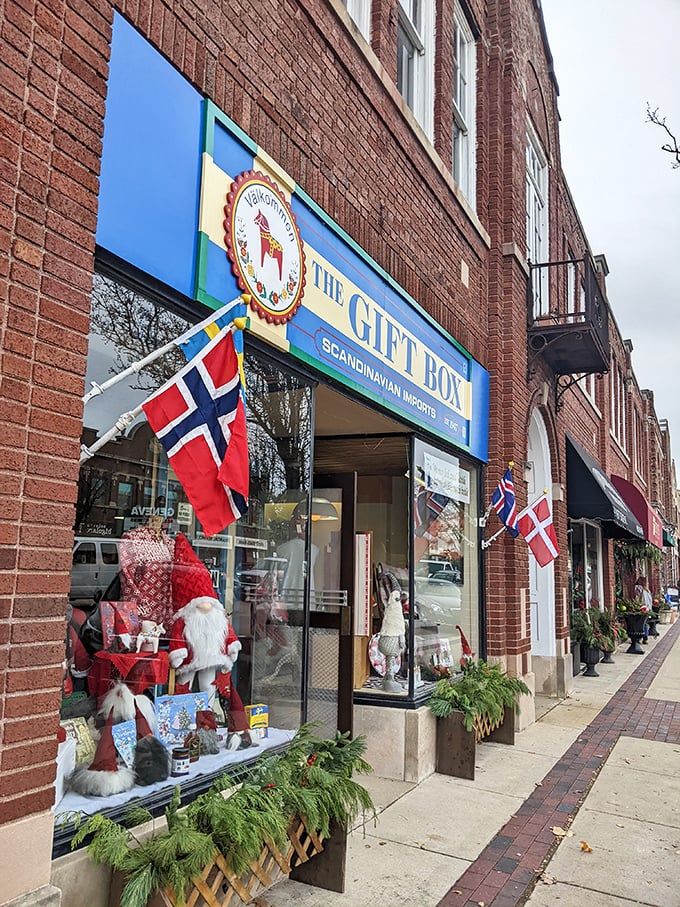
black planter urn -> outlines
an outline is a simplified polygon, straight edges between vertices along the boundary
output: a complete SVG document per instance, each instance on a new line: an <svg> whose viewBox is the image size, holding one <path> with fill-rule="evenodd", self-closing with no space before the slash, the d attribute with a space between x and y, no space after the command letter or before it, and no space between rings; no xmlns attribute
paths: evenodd
<svg viewBox="0 0 680 907"><path fill-rule="evenodd" d="M590 677L598 677L599 675L595 670L595 666L599 663L601 655L601 650L593 646L582 644L582 653L583 659L586 665L586 669L583 676Z"/></svg>
<svg viewBox="0 0 680 907"><path fill-rule="evenodd" d="M640 642L644 635L644 628L647 617L646 613L629 613L625 612L624 618L631 644L626 651L627 654L644 654L644 650L640 644Z"/></svg>

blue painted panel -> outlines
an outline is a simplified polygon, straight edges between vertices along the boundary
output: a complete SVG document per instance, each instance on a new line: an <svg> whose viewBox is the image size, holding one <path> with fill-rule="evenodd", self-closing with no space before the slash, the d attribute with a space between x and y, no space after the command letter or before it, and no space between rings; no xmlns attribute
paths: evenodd
<svg viewBox="0 0 680 907"><path fill-rule="evenodd" d="M201 96L151 45L117 13L114 18L112 49L106 108L98 224L96 239L101 246L188 296L193 296L201 146Z"/></svg>
<svg viewBox="0 0 680 907"><path fill-rule="evenodd" d="M216 165L226 173L233 178L243 172L253 168L253 151L243 146L229 130L219 122L215 120L214 136L213 159Z"/></svg>
<svg viewBox="0 0 680 907"><path fill-rule="evenodd" d="M242 292L238 286L237 280L232 271L231 263L228 258L226 251L221 247L208 240L207 245L207 267L205 289L212 297L225 303L229 302Z"/></svg>
<svg viewBox="0 0 680 907"><path fill-rule="evenodd" d="M488 462L489 424L489 413L490 377L488 371L481 366L476 360L472 360L470 378L472 385L472 410L474 417L471 424L470 441L470 452L482 462Z"/></svg>

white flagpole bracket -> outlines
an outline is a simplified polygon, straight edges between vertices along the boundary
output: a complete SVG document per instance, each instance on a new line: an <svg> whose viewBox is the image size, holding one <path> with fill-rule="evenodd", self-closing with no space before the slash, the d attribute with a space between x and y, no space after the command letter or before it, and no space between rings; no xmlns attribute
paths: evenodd
<svg viewBox="0 0 680 907"><path fill-rule="evenodd" d="M484 550L490 546L505 530L506 532L506 527L504 526L486 541L486 539L482 540L481 545L482 549Z"/></svg>
<svg viewBox="0 0 680 907"><path fill-rule="evenodd" d="M114 376L101 384L92 381L92 388L83 398L84 405L88 403L91 398L102 394L111 387L130 375L137 373L144 367L154 361L167 352L175 348L177 341L172 341L149 354L144 358L133 363L120 373Z"/></svg>
<svg viewBox="0 0 680 907"><path fill-rule="evenodd" d="M121 414L114 425L103 435L99 438L89 447L83 444L81 446L81 452L79 462L82 463L94 456L95 453L110 440L115 437L129 427L142 412L142 406L140 405L134 409Z"/></svg>

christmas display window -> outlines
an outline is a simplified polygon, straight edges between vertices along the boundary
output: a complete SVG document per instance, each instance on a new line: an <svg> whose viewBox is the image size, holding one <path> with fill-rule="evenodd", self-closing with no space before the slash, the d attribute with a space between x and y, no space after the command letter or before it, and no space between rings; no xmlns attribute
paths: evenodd
<svg viewBox="0 0 680 907"><path fill-rule="evenodd" d="M221 532L208 533L150 425L141 413L81 463L76 513L73 567L67 622L57 813L91 813L159 792L187 779L207 778L289 741L303 720L302 634L306 589L296 550L286 545L294 508L310 489L312 386L254 351L246 350L243 359L250 470L248 510ZM108 277L97 274L93 291L87 387L101 385L165 345L168 352L86 403L82 439L84 448L94 447L122 412L132 411L186 365L186 358L170 341L185 332L195 317L184 316ZM293 582L298 592L286 601L285 588Z"/></svg>

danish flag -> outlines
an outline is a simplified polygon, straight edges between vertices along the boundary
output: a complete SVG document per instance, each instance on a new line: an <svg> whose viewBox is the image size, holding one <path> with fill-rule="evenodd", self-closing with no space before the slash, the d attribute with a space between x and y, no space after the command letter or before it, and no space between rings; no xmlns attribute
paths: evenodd
<svg viewBox="0 0 680 907"><path fill-rule="evenodd" d="M238 359L231 327L224 327L192 360L141 405L150 425L165 450L171 465L184 489L207 536L215 535L243 515L248 509L249 465L245 408Z"/></svg>
<svg viewBox="0 0 680 907"><path fill-rule="evenodd" d="M541 497L518 514L517 523L519 531L527 542L539 566L543 567L547 565L559 555L559 548L553 522L550 503L546 492Z"/></svg>

